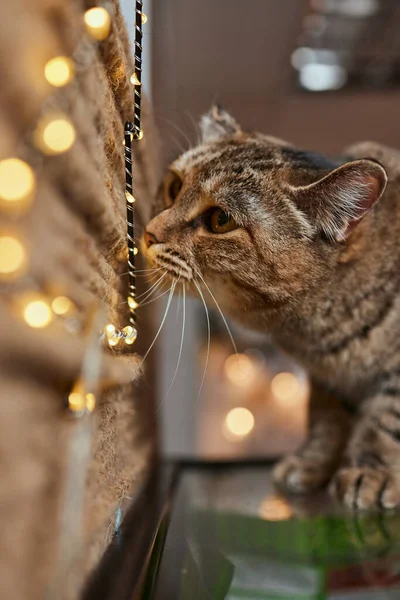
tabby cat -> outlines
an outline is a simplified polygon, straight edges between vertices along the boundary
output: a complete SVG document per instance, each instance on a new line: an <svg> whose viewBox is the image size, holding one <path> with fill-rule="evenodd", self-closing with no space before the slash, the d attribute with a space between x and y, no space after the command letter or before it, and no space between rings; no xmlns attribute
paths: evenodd
<svg viewBox="0 0 400 600"><path fill-rule="evenodd" d="M354 509L395 508L400 502L400 153L377 144L361 143L349 149L342 158L333 160L318 154L300 150L283 141L257 133L246 133L228 113L216 105L201 120L202 143L179 157L170 167L157 202L155 217L149 222L142 245L150 266L165 268L173 282L179 277L195 292L195 282L207 296L207 285L225 313L247 327L271 333L278 344L306 368L312 382L309 437L301 449L278 464L274 472L276 484L287 493L306 493L329 484L331 492L346 505Z"/></svg>

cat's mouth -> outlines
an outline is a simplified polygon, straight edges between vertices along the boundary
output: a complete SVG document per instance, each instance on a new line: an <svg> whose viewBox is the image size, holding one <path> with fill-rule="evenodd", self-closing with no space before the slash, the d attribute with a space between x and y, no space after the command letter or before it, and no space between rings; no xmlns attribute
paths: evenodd
<svg viewBox="0 0 400 600"><path fill-rule="evenodd" d="M157 268L162 268L174 279L185 280L189 282L193 280L193 270L184 258L176 251L167 248L162 250L157 250L157 253L147 253L148 260Z"/></svg>

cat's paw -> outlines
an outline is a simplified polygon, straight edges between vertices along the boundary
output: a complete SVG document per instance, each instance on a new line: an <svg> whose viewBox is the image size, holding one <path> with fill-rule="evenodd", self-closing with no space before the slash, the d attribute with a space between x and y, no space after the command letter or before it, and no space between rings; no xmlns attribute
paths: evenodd
<svg viewBox="0 0 400 600"><path fill-rule="evenodd" d="M297 494L303 494L311 492L324 487L328 482L331 476L331 471L325 463L315 461L296 455L290 455L277 464L273 471L273 477L275 485L282 491Z"/></svg>
<svg viewBox="0 0 400 600"><path fill-rule="evenodd" d="M356 510L363 510L375 508L390 510L400 506L400 487L399 483L395 481L387 469L376 469L365 467L350 467L340 469L336 474L330 487L330 491L332 495L349 508Z"/></svg>

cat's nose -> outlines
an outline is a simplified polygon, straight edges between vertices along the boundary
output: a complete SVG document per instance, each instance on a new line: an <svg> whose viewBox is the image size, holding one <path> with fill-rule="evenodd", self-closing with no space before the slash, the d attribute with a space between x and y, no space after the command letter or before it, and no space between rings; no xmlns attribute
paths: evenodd
<svg viewBox="0 0 400 600"><path fill-rule="evenodd" d="M159 243L159 242L154 234L146 230L144 234L144 240L147 247L150 247L151 245Z"/></svg>

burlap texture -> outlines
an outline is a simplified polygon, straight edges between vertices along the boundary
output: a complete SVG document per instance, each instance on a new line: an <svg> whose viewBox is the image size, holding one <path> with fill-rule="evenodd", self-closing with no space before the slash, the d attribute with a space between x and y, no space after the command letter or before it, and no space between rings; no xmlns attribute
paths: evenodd
<svg viewBox="0 0 400 600"><path fill-rule="evenodd" d="M75 596L85 573L95 564L110 539L114 512L120 501L130 495L155 452L155 431L152 392L147 384L132 384L140 376L140 358L103 347L100 399L93 416L92 456L87 471L81 545L72 538L67 552L79 562L64 564L59 547L66 486L70 484L70 448L78 423L67 416L65 398L80 373L85 349L85 333L69 333L60 321L40 331L26 326L18 308L18 297L25 290L38 290L51 297L60 292L70 297L77 306L77 319L84 323L91 307L96 303L111 323L127 325L125 239L125 216L123 136L123 121L132 118L133 92L129 79L132 69L128 39L117 0L107 4L113 18L111 34L104 42L95 42L84 32L83 11L93 5L81 0L14 0L0 4L0 159L17 156L27 161L36 170L37 188L33 206L26 214L14 216L0 212L0 231L15 231L24 236L30 252L28 274L12 283L1 284L0 319L0 597L16 599ZM134 185L138 222L146 220L158 180L157 149L148 105L144 103L142 114L145 138L134 146ZM52 109L63 110L74 123L78 138L68 153L52 157L41 156L32 141L32 133L41 115ZM44 66L51 57L61 55L72 56L76 64L76 79L66 87L55 91L44 79ZM152 312L139 313L139 339L133 350L139 351L148 344L152 328Z"/></svg>

